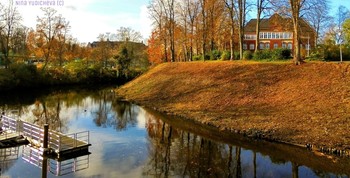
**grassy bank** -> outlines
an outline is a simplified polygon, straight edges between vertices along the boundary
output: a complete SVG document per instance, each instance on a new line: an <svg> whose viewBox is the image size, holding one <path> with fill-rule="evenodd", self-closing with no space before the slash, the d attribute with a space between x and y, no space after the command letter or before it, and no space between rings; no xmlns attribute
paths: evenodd
<svg viewBox="0 0 350 178"><path fill-rule="evenodd" d="M331 148L350 151L350 138L349 134L350 122L350 64L324 63L307 63L300 66L296 66L290 63L265 63L243 62L195 62L191 63L170 63L159 65L147 73L118 89L118 93L125 98L161 111L177 115L226 130L241 133L248 136L303 145L309 144L319 148Z"/></svg>

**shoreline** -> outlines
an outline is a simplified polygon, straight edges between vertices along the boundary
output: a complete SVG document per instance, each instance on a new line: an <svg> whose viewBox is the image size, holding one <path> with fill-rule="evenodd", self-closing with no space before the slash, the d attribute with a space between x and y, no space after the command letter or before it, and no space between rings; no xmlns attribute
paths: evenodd
<svg viewBox="0 0 350 178"><path fill-rule="evenodd" d="M346 136L350 118L349 95L350 89L349 64L313 63L307 63L300 67L285 63L279 64L240 62L195 62L191 63L161 64L140 77L128 83L117 90L117 94L128 100L155 109L160 112L176 116L214 127L220 130L238 134L251 138L259 139L293 145L326 153L344 156L350 156L350 137ZM288 94L297 91L299 85L309 89L301 94ZM311 74L305 78L303 73ZM301 80L299 83L292 79ZM231 71L238 75L232 75ZM275 74L281 72L281 76ZM265 76L259 79L259 75ZM336 93L342 89L342 93Z"/></svg>

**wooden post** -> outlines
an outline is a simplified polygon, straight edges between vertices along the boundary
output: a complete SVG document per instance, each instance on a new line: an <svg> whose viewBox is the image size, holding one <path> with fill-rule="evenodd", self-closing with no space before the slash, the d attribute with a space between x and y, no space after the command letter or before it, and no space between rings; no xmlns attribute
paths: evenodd
<svg viewBox="0 0 350 178"><path fill-rule="evenodd" d="M49 126L50 125L46 124L44 126L44 138L43 143L44 141L43 145L44 151L44 155L47 155L48 153L48 137L49 133L48 132Z"/></svg>

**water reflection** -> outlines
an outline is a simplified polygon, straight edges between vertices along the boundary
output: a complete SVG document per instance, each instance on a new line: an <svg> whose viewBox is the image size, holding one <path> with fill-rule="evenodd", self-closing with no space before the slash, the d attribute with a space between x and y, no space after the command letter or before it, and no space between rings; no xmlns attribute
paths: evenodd
<svg viewBox="0 0 350 178"><path fill-rule="evenodd" d="M187 177L338 177L349 176L350 171L348 159L343 160L339 159L334 160L324 157L320 157L316 156L312 153L300 148L251 140L251 143L237 144L239 140L221 135L216 136L204 130L193 129L194 125L183 120L171 121L172 119L159 119L160 115L156 115L157 119L149 117L146 124L149 137L150 144L148 149L150 160L142 175L158 177L170 177L174 176ZM216 139L216 141L206 138L209 137ZM289 160L287 159L294 156L294 159ZM175 127L181 124L180 129ZM265 155L267 148L269 154ZM182 126L189 124L187 128ZM262 150L261 147L267 147ZM202 126L197 125L197 128ZM169 123L163 121L170 121ZM279 152L282 150L286 152ZM191 132L186 131L191 130Z"/></svg>
<svg viewBox="0 0 350 178"><path fill-rule="evenodd" d="M65 133L69 133L90 130L91 155L89 161L89 166L81 171L72 173L66 176L61 172L52 174L63 177L250 177L341 177L350 175L350 159L330 158L323 156L317 156L313 153L300 148L267 142L247 139L243 137L223 132L182 119L166 116L124 101L120 101L112 89L108 89L92 91L80 89L61 92L52 92L47 95L40 95L24 100L32 103L0 104L0 109L9 113L15 113L17 117L28 122L40 125L50 123L50 128ZM41 173L34 170L24 163L13 160L7 164L1 163L2 172L13 177L24 177L19 172L26 171L28 177L40 177ZM56 164L55 169L50 170L57 170L60 164ZM0 159L2 154L0 149Z"/></svg>
<svg viewBox="0 0 350 178"><path fill-rule="evenodd" d="M79 155L72 155L71 157L61 158L50 158L42 154L42 153L43 152L36 148L25 146L23 146L22 157L22 159L31 164L43 170L42 171L41 178L46 178L48 172L56 176L68 175L69 174L86 169L89 167L89 157L90 153L86 153L86 152Z"/></svg>
<svg viewBox="0 0 350 178"><path fill-rule="evenodd" d="M95 101L97 105L97 110L93 112L94 121L98 127L112 127L118 131L121 131L126 129L128 125L133 126L137 123L136 117L135 117L137 113L132 109L132 107L131 103L124 101L117 100L117 98L114 92L112 91L104 90L106 91L99 91L100 97L95 100Z"/></svg>

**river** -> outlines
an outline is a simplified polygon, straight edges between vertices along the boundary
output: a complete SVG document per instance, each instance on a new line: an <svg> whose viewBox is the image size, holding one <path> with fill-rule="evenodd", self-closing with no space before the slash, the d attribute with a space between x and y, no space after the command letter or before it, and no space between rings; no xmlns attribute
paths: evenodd
<svg viewBox="0 0 350 178"><path fill-rule="evenodd" d="M61 161L48 159L47 163L47 172L43 172L42 165L46 165L40 157L36 158L32 155L27 155L29 147L25 146L0 151L0 177L21 177L25 178L52 177L93 178L136 177L245 177L249 178L258 177L350 177L350 159L326 155L314 152L298 147L245 138L239 135L219 131L208 126L199 125L188 120L165 115L135 104L120 100L112 88L90 89L77 88L71 89L40 90L10 93L0 95L0 110L18 119L42 126L47 121L52 129L64 133L72 133L89 130L90 140L89 154Z"/></svg>

